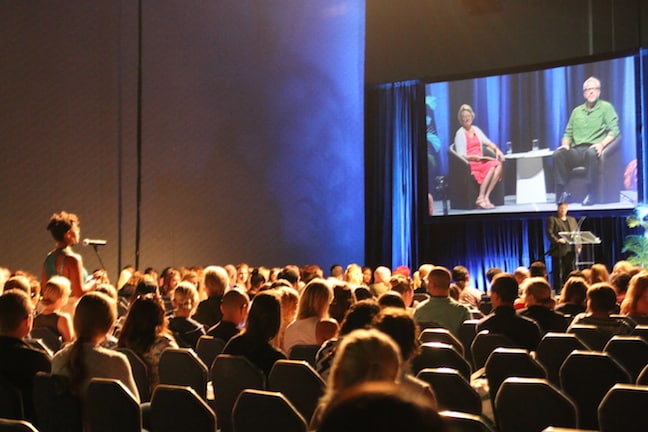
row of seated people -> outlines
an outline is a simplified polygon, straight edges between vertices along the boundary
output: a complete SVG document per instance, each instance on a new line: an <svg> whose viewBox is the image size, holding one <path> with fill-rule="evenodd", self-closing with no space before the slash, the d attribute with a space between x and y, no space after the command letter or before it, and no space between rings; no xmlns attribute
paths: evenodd
<svg viewBox="0 0 648 432"><path fill-rule="evenodd" d="M174 347L174 338L171 333L159 330L165 330L166 324L165 317L166 313L164 305L160 306L160 299L155 294L151 295L146 294L147 290L152 290L155 284L149 283L140 283L136 288L140 287L141 292L136 295L130 296L133 300L130 311L120 328L119 341L124 346L131 346L143 356L151 366L150 368L152 385L156 386L155 365L156 359L165 348L170 347ZM290 319L283 321L289 323L284 330L284 336L288 335L291 342L294 339L293 345L302 342L308 342L314 339L317 342L327 340L337 329L335 323L327 318L329 305L334 301L334 296L329 285L322 281L315 281L315 283L309 284L303 289L299 300L299 311L309 308L312 309L318 309L314 316L303 318L297 312L297 318L293 324ZM173 302L176 315L180 315L183 304L187 310L192 311L196 303L196 294L191 289L191 284L188 283L180 286L180 290L176 288L178 295L173 297ZM233 319L239 323L244 319L248 305L244 295L234 297L239 297L239 303L235 306L240 312L239 317ZM291 347L291 344L275 340L275 346L269 344L272 350L267 351L278 358L285 356L278 347L282 348ZM436 297L432 287L434 284L429 281L434 280L434 276L427 279L428 285L428 290L433 298ZM147 314L144 312L132 313L136 304L141 305L148 304L148 307L141 307L141 310L148 310ZM147 338L155 342L146 350L142 350L142 346L146 346L147 342L141 342ZM300 326L295 324L311 317L309 326ZM133 341L127 342L132 328L136 329ZM281 317L283 295L276 294L280 301L279 313ZM189 311L186 317L173 316L171 322L176 318L186 318L185 322L191 320ZM141 319L142 323L137 324L136 317L148 316L146 319ZM270 368L266 365L259 365L267 374ZM239 350L244 350L246 347L246 343L239 343ZM61 281L52 281L52 285L61 285ZM154 329L143 329L142 326L147 324ZM293 329L296 337L291 339L291 333L290 329ZM496 303L498 294L492 296ZM271 339L277 338L278 331ZM301 338L305 333L309 333L305 338ZM313 305L318 302L318 294L320 305ZM304 299L304 307L300 304ZM235 331L238 325L233 325ZM209 285L205 279L205 286ZM238 290L230 290L238 293ZM223 305L228 302L222 301ZM418 308L414 315L416 317ZM384 296L384 298L389 298L389 296ZM422 303L421 311L424 305ZM181 334L179 331L175 334ZM63 354L68 351L62 351ZM239 352L241 355L245 352ZM186 289L182 287L186 285ZM244 300L240 300L241 296ZM289 348L285 351L289 352ZM79 335L77 335L78 342Z"/></svg>

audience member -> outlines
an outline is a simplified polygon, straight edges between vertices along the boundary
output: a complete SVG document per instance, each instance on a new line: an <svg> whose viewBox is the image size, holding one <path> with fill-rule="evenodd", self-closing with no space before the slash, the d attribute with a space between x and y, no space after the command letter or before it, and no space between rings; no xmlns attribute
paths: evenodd
<svg viewBox="0 0 648 432"><path fill-rule="evenodd" d="M425 400L409 393L399 385L391 383L371 382L355 386L341 392L329 405L328 409L323 413L318 432L392 432L400 430L411 432L447 432L451 430L439 413Z"/></svg>
<svg viewBox="0 0 648 432"><path fill-rule="evenodd" d="M0 298L0 376L8 383L14 386L22 395L24 413L26 419L32 422L36 421L32 395L33 379L37 372L41 371L49 373L51 368L51 363L48 354L43 351L32 348L24 340L32 329L33 317L33 305L27 293L21 290L12 289L4 291Z"/></svg>
<svg viewBox="0 0 648 432"><path fill-rule="evenodd" d="M354 293L351 286L342 282L329 282L333 284L333 299L329 307L329 316L340 323L349 308L356 300Z"/></svg>
<svg viewBox="0 0 648 432"><path fill-rule="evenodd" d="M399 265L401 266L396 267L392 273L392 276L397 275L403 276L404 278L409 279L411 274L411 272L410 268L404 265Z"/></svg>
<svg viewBox="0 0 648 432"><path fill-rule="evenodd" d="M193 283L186 281L181 281L176 287L173 293L172 300L174 310L172 318L169 321L169 329L173 334L179 346L185 348L191 348L195 350L198 340L205 332L203 325L191 317L197 306L198 302L198 293Z"/></svg>
<svg viewBox="0 0 648 432"><path fill-rule="evenodd" d="M464 321L472 318L471 312L467 306L460 303L449 297L449 293L451 278L451 274L449 270L443 267L437 266L432 268L427 277L427 291L431 297L419 304L414 311L414 318L421 327L430 326L441 326L447 329L456 336L458 335L458 329Z"/></svg>
<svg viewBox="0 0 648 432"><path fill-rule="evenodd" d="M492 313L480 320L477 325L477 331L487 330L492 333L496 333L505 335L514 343L522 347L531 351L535 350L541 338L541 330L536 322L528 318L516 314L513 304L518 295L518 285L513 275L506 273L500 273L494 277L491 287L491 300L493 307Z"/></svg>
<svg viewBox="0 0 648 432"><path fill-rule="evenodd" d="M356 287L364 285L362 269L358 264L352 263L347 266L344 276L344 280L350 285L355 288Z"/></svg>
<svg viewBox="0 0 648 432"><path fill-rule="evenodd" d="M556 311L572 317L578 314L585 312L586 308L587 291L589 287L585 279L577 276L572 276L566 280L562 288L558 306L555 309Z"/></svg>
<svg viewBox="0 0 648 432"><path fill-rule="evenodd" d="M47 227L56 243L55 248L47 256L44 262L41 275L41 286L44 287L49 279L55 275L61 275L66 277L70 281L73 300L71 301L72 305L76 299L80 297L88 290L84 285L86 279L88 275L83 265L81 256L72 250L72 246L78 243L80 235L79 220L76 214L61 211L63 212L53 214Z"/></svg>
<svg viewBox="0 0 648 432"><path fill-rule="evenodd" d="M394 383L398 381L401 369L400 351L397 345L390 337L375 329L368 330L356 330L345 336L339 345L330 372L325 393L322 397L311 420L310 429L318 429L323 414L333 399L343 391L361 383L370 382L387 382Z"/></svg>
<svg viewBox="0 0 648 432"><path fill-rule="evenodd" d="M524 280L530 277L530 272L528 268L524 266L518 266L514 271L513 275L518 285L521 285Z"/></svg>
<svg viewBox="0 0 648 432"><path fill-rule="evenodd" d="M131 306L126 316L118 341L119 346L132 349L146 364L148 368L149 381L151 385L151 393L156 388L159 382L159 375L158 368L160 356L165 349L179 347L172 334L168 329L168 324L163 303L157 294L147 294L138 297Z"/></svg>
<svg viewBox="0 0 648 432"><path fill-rule="evenodd" d="M67 343L74 339L74 332L72 324L72 320L69 314L61 312L61 309L68 301L71 291L70 283L68 279L62 276L53 276L48 281L43 289L42 296L40 303L42 307L40 313L38 313L34 319L33 328L47 328L55 335L61 338L62 341Z"/></svg>
<svg viewBox="0 0 648 432"><path fill-rule="evenodd" d="M572 326L581 324L592 325L596 326L601 332L608 337L616 335L628 335L634 330L632 326L622 319L618 319L610 316L615 310L617 306L616 299L616 294L612 286L609 283L602 282L591 285L587 293L587 311L578 315L573 319L568 331Z"/></svg>
<svg viewBox="0 0 648 432"><path fill-rule="evenodd" d="M383 293L387 291L391 288L389 281L391 277L391 271L388 267L384 266L380 266L375 269L374 274L374 278L373 282L369 287L372 294L377 298Z"/></svg>
<svg viewBox="0 0 648 432"><path fill-rule="evenodd" d="M525 308L518 312L519 315L532 319L539 325L543 335L548 332L565 332L567 328L567 321L564 315L553 310L555 302L552 296L552 289L548 282L545 278L533 277L525 280L522 287L525 293Z"/></svg>
<svg viewBox="0 0 648 432"><path fill-rule="evenodd" d="M249 290L249 281L250 267L248 264L243 262L244 263L239 263L236 267L237 273L236 286L247 291Z"/></svg>
<svg viewBox="0 0 648 432"><path fill-rule="evenodd" d="M277 275L277 280L282 279L288 281L294 289L300 292L300 275L299 270L290 265L282 268Z"/></svg>
<svg viewBox="0 0 648 432"><path fill-rule="evenodd" d="M610 277L610 284L614 287L617 297L617 303L622 304L628 289L629 283L632 277L630 273L624 272L613 273Z"/></svg>
<svg viewBox="0 0 648 432"><path fill-rule="evenodd" d="M436 398L432 389L429 384L417 378L411 374L410 366L410 362L414 357L420 353L419 343L418 339L419 329L416 323L410 314L403 309L397 308L385 308L375 317L373 325L377 329L388 335L396 342L400 349L401 359L401 375L399 379L402 386L407 389L408 393L427 398L430 406L436 407Z"/></svg>
<svg viewBox="0 0 648 432"><path fill-rule="evenodd" d="M344 281L344 270L341 264L333 264L330 268L329 277L333 279L336 279L340 281Z"/></svg>
<svg viewBox="0 0 648 432"><path fill-rule="evenodd" d="M279 330L281 322L281 304L276 295L267 290L256 295L251 304L245 329L242 333L231 338L223 350L223 354L240 355L245 357L268 376L274 364L277 360L288 358L284 353L270 344L270 340L275 337Z"/></svg>
<svg viewBox="0 0 648 432"><path fill-rule="evenodd" d="M591 266L590 271L591 273L590 278L591 284L602 282L609 282L609 273L605 265L600 263L596 263Z"/></svg>
<svg viewBox="0 0 648 432"><path fill-rule="evenodd" d="M271 340L271 344L277 348L281 349L283 346L285 331L288 325L296 319L299 300L299 294L286 280L280 280L277 282L284 282L286 285L281 285L273 284L272 287L279 297L281 305L281 322L280 329L276 336Z"/></svg>
<svg viewBox="0 0 648 432"><path fill-rule="evenodd" d="M336 336L324 342L316 355L316 369L322 378L326 380L328 376L332 362L336 352L337 347L344 336L352 332L353 330L370 328L374 317L380 312L380 308L375 300L371 299L366 299L357 302L350 307L341 323L337 338Z"/></svg>
<svg viewBox="0 0 648 432"><path fill-rule="evenodd" d="M541 261L535 261L533 262L532 262L530 267L529 274L530 277L541 277L546 279L547 277L547 271L545 263Z"/></svg>
<svg viewBox="0 0 648 432"><path fill-rule="evenodd" d="M478 308L480 303L483 292L470 286L470 275L467 268L463 266L455 266L452 270L452 279L460 291L459 294L459 302L466 304L474 308Z"/></svg>
<svg viewBox="0 0 648 432"><path fill-rule="evenodd" d="M487 278L489 284L491 284L494 277L498 274L503 273L502 269L498 267L492 267L487 270L486 274L486 278Z"/></svg>
<svg viewBox="0 0 648 432"><path fill-rule="evenodd" d="M332 337L337 333L338 325L336 321L329 318L328 314L329 306L333 299L333 292L327 281L323 279L317 278L310 281L304 288L299 301L297 316L296 320L287 326L284 335L283 351L289 354L293 346L298 345L320 345L326 340Z"/></svg>
<svg viewBox="0 0 648 432"><path fill-rule="evenodd" d="M77 304L74 316L74 327L77 337L75 342L62 348L54 357L52 361L52 373L68 377L72 393L78 396L83 397L91 378L110 378L119 380L131 392L135 399L139 402L139 393L133 377L129 361L123 353L101 347L100 345L112 329L116 318L116 303L103 293L92 292L83 296Z"/></svg>
<svg viewBox="0 0 648 432"><path fill-rule="evenodd" d="M644 325L648 325L648 272L642 272L632 277L630 281L627 293L621 307L621 313L628 316L638 324Z"/></svg>
<svg viewBox="0 0 648 432"><path fill-rule="evenodd" d="M405 277L398 275L394 275L390 280L391 290L398 292L401 296L407 308L415 307L414 300L414 290L413 285L411 280Z"/></svg>
<svg viewBox="0 0 648 432"><path fill-rule="evenodd" d="M375 298L368 288L364 287L365 286L360 286L355 289L354 292L357 301L358 301L370 299L375 299Z"/></svg>
<svg viewBox="0 0 648 432"><path fill-rule="evenodd" d="M173 294L174 291L181 280L181 271L172 267L168 267L163 270L160 278L159 289L160 295L164 305L166 315L169 316L173 313L174 308L172 300Z"/></svg>
<svg viewBox="0 0 648 432"><path fill-rule="evenodd" d="M364 266L363 268L362 266L363 281L362 285L368 287L373 283L373 272L371 268L369 267Z"/></svg>
<svg viewBox="0 0 648 432"><path fill-rule="evenodd" d="M431 264L422 264L419 268L415 275L415 283L414 285L415 293L426 293L427 289L426 280L429 273L434 266Z"/></svg>
<svg viewBox="0 0 648 432"><path fill-rule="evenodd" d="M249 302L249 298L245 292L240 289L237 288L227 291L223 297L220 309L222 313L222 317L221 321L213 326L207 331L207 335L223 340L226 343L233 337L240 333L240 329L244 324L248 314Z"/></svg>
<svg viewBox="0 0 648 432"><path fill-rule="evenodd" d="M22 291L26 293L31 297L31 285L28 277L21 275L12 275L5 281L3 290L8 291L13 289L17 289Z"/></svg>
<svg viewBox="0 0 648 432"><path fill-rule="evenodd" d="M209 266L204 269L203 276L203 285L207 294L207 298L199 303L193 318L205 326L205 328L210 328L222 319L222 315L220 307L222 299L229 284L229 278L225 269L219 266Z"/></svg>
<svg viewBox="0 0 648 432"><path fill-rule="evenodd" d="M395 308L406 309L405 303L401 295L397 291L390 290L380 295L377 300L379 305L381 309L388 308Z"/></svg>

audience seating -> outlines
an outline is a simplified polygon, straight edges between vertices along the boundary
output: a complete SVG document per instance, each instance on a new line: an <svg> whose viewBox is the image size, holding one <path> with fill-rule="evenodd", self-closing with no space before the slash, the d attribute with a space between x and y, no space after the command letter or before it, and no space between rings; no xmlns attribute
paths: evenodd
<svg viewBox="0 0 648 432"><path fill-rule="evenodd" d="M67 378L59 375L54 375L43 372L39 372L34 376L33 389L33 398L34 406L37 418L37 427L40 432L81 432L83 427L81 401L70 393L69 386Z"/></svg>
<svg viewBox="0 0 648 432"><path fill-rule="evenodd" d="M419 342L423 343L432 342L440 342L451 345L464 357L464 349L462 343L451 333L447 329L443 328L429 328L423 330L418 337Z"/></svg>
<svg viewBox="0 0 648 432"><path fill-rule="evenodd" d="M604 348L604 352L608 353L617 361L629 372L632 382L636 381L643 368L648 364L648 343L638 336L613 336L608 342Z"/></svg>
<svg viewBox="0 0 648 432"><path fill-rule="evenodd" d="M19 420L24 419L24 408L22 396L20 390L2 376L0 376L0 418L9 419L14 419Z"/></svg>
<svg viewBox="0 0 648 432"><path fill-rule="evenodd" d="M473 369L476 369L472 357L471 350L471 346L474 339L477 333L476 327L479 320L477 319L471 319L463 322L460 326L457 333L457 337L461 342L463 346L464 355L469 361L472 365Z"/></svg>
<svg viewBox="0 0 648 432"><path fill-rule="evenodd" d="M555 385L560 386L559 371L562 364L569 354L575 350L587 350L587 348L579 338L575 334L569 333L561 333L549 332L544 335L539 344L536 350L536 359L544 366L547 371L547 375L550 382Z"/></svg>
<svg viewBox="0 0 648 432"><path fill-rule="evenodd" d="M41 339L46 346L54 353L55 353L61 348L62 344L62 337L56 334L50 329L46 327L40 327L38 328L33 328L30 333L30 337L33 339Z"/></svg>
<svg viewBox="0 0 648 432"><path fill-rule="evenodd" d="M599 427L601 432L643 432L648 431L648 417L644 411L648 405L648 387L642 386L623 384L615 384L607 393L599 405L598 410Z"/></svg>
<svg viewBox="0 0 648 432"><path fill-rule="evenodd" d="M594 325L577 324L572 326L568 330L569 333L576 334L582 342L586 345L588 349L596 351L602 351L609 338Z"/></svg>
<svg viewBox="0 0 648 432"><path fill-rule="evenodd" d="M140 406L129 390L117 379L93 378L88 387L85 399L84 410L84 417L91 432L142 432L142 419Z"/></svg>
<svg viewBox="0 0 648 432"><path fill-rule="evenodd" d="M470 351L472 354L474 366L475 370L481 369L485 364L492 351L499 347L515 348L518 346L506 336L502 334L491 333L487 330L483 330L477 333L471 345Z"/></svg>
<svg viewBox="0 0 648 432"><path fill-rule="evenodd" d="M167 348L162 353L160 358L158 367L159 371L159 379L161 384L166 384L182 386L189 386L194 389L200 397L206 400L207 389L207 385L209 378L209 372L207 368L201 360L197 356L193 350L188 348Z"/></svg>
<svg viewBox="0 0 648 432"><path fill-rule="evenodd" d="M641 385L648 385L648 365L646 365L639 374L636 380L636 384Z"/></svg>
<svg viewBox="0 0 648 432"><path fill-rule="evenodd" d="M210 369L216 356L222 353L226 342L219 338L215 338L212 336L204 335L199 338L196 347L196 353L198 356L208 369Z"/></svg>
<svg viewBox="0 0 648 432"><path fill-rule="evenodd" d="M203 432L216 432L216 417L213 411L199 395L190 386L181 386L161 384L156 387L151 400L151 421L152 429L156 432L176 432L180 431Z"/></svg>
<svg viewBox="0 0 648 432"><path fill-rule="evenodd" d="M294 360L301 360L306 361L313 367L315 367L316 361L316 355L319 350L320 345L296 345L291 348L289 355L289 359Z"/></svg>
<svg viewBox="0 0 648 432"><path fill-rule="evenodd" d="M456 351L452 345L446 344L439 342L430 342L420 345L421 352L411 360L411 369L413 374L417 374L422 370L426 368L434 368L447 367L455 369L465 378L470 381L471 371L471 365Z"/></svg>
<svg viewBox="0 0 648 432"><path fill-rule="evenodd" d="M268 390L272 391L281 392L292 404L304 418L310 420L320 398L324 393L326 384L320 376L306 361L288 360L278 360L274 365L268 377Z"/></svg>
<svg viewBox="0 0 648 432"><path fill-rule="evenodd" d="M496 399L499 388L506 378L513 377L536 378L545 379L547 375L546 371L539 362L532 358L527 350L518 348L505 348L499 347L492 352L485 364L485 372L489 387L490 398L493 404Z"/></svg>
<svg viewBox="0 0 648 432"><path fill-rule="evenodd" d="M0 432L39 432L30 422L24 420L12 419L0 418Z"/></svg>
<svg viewBox="0 0 648 432"><path fill-rule="evenodd" d="M417 373L417 378L429 383L435 394L439 410L445 410L463 412L478 415L482 415L482 403L481 398L478 393L470 384L468 380L455 369L449 368L426 368Z"/></svg>
<svg viewBox="0 0 648 432"><path fill-rule="evenodd" d="M138 389L140 400L142 403L150 401L150 391L151 389L148 374L148 367L144 361L131 349L123 347L116 348L116 350L126 355L129 361L131 368L134 380Z"/></svg>
<svg viewBox="0 0 648 432"><path fill-rule="evenodd" d="M225 354L221 354L216 357L210 372L214 393L214 405L219 424L219 428L223 432L228 432L232 431L232 411L236 400L241 392L246 389L266 390L266 379L262 371L244 357Z"/></svg>
<svg viewBox="0 0 648 432"><path fill-rule="evenodd" d="M441 411L439 414L445 419L448 425L452 428L451 430L459 432L494 432L494 429L481 417L473 414L451 411Z"/></svg>
<svg viewBox="0 0 648 432"><path fill-rule="evenodd" d="M307 432L307 423L305 419L289 401L286 397L279 392L273 392L258 390L247 389L242 392L237 399L233 408L232 419L234 431L241 432L276 431Z"/></svg>
<svg viewBox="0 0 648 432"><path fill-rule="evenodd" d="M560 370L560 380L562 389L575 403L579 411L579 420L581 428L598 429L597 409L600 402L611 387L618 383L630 383L630 374L607 353L590 351L583 351L575 350L567 357Z"/></svg>
<svg viewBox="0 0 648 432"><path fill-rule="evenodd" d="M577 407L567 396L545 379L512 377L505 380L501 385L495 400L494 407L498 432L540 431L547 426L572 427L578 427Z"/></svg>
<svg viewBox="0 0 648 432"><path fill-rule="evenodd" d="M631 335L634 336L638 336L642 338L647 342L648 342L648 325L636 325L632 331Z"/></svg>

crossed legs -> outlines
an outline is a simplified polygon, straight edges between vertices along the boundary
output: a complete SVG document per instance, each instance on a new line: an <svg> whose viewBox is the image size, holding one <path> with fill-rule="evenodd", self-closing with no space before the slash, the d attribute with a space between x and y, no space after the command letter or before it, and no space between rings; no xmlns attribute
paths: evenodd
<svg viewBox="0 0 648 432"><path fill-rule="evenodd" d="M496 207L490 202L490 195L493 190L500 179L502 171L502 166L500 163L499 165L492 167L485 176L484 180L480 186L479 193L476 202L477 207L482 208L488 209Z"/></svg>

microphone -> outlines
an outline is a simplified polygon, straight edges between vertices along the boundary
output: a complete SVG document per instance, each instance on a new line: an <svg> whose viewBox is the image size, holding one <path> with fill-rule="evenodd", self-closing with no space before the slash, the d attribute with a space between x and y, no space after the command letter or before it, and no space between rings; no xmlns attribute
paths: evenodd
<svg viewBox="0 0 648 432"><path fill-rule="evenodd" d="M107 244L107 240L97 239L93 239L85 238L87 239L83 239L82 244L85 246L103 246Z"/></svg>

